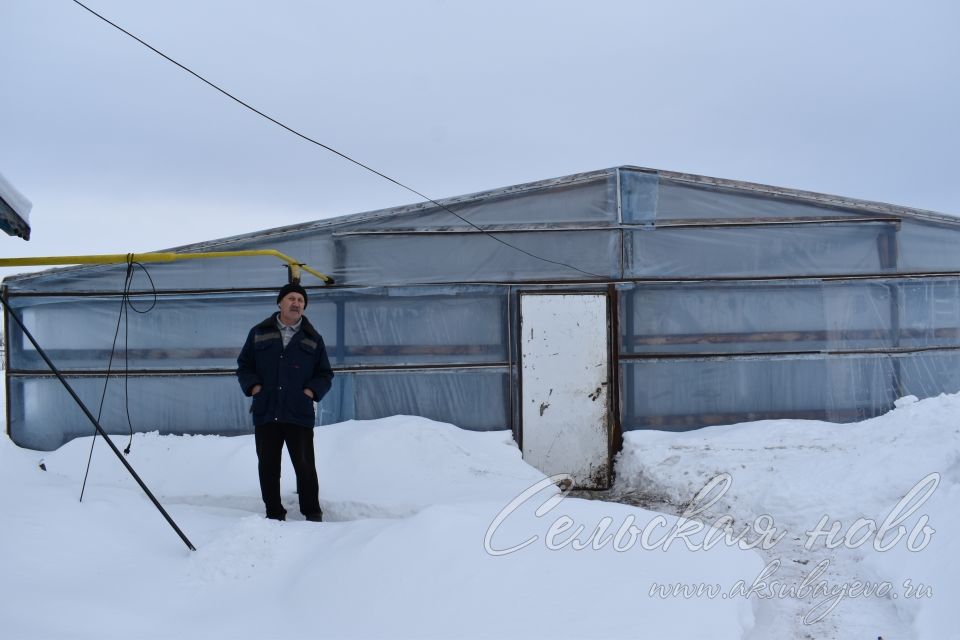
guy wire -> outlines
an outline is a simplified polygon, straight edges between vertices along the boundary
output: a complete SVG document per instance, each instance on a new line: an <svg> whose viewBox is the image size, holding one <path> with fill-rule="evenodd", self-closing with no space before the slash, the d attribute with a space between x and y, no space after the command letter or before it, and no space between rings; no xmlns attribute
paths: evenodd
<svg viewBox="0 0 960 640"><path fill-rule="evenodd" d="M104 384L97 415L97 422L100 422L106 393L108 387L121 321L124 320L124 329L125 333L124 344L124 401L129 433L128 445L123 451L125 455L129 455L132 447L133 429L129 406L129 312L125 313L126 307L138 313L145 314L152 310L157 304L157 290L148 270L140 263L132 260L133 253L127 255L127 266L121 298L121 303L109 357ZM139 266L144 272L150 282L154 297L150 306L144 310L137 309L130 298L130 289L132 284L134 264ZM80 502L82 502L91 465L94 446L96 442L97 434L95 429L92 440L80 495Z"/></svg>

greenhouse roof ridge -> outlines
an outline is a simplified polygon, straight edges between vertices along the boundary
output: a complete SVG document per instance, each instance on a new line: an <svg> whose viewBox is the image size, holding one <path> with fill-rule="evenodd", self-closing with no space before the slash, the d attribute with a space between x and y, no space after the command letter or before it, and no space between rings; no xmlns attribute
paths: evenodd
<svg viewBox="0 0 960 640"><path fill-rule="evenodd" d="M651 174L672 181L736 191L754 195L764 195L823 205L856 209L869 213L908 217L960 225L960 217L932 211L885 203L749 182L629 165L585 172L439 199L435 201L443 206L466 205L484 200L534 191L567 186L614 175L621 170L634 171ZM211 240L173 248L166 251L200 250L213 246L273 235L324 228L435 209L436 205L429 200L415 203L332 217Z"/></svg>
<svg viewBox="0 0 960 640"><path fill-rule="evenodd" d="M796 202L848 209L868 214L898 218L911 218L953 226L960 226L960 217L922 209L763 184L631 165L621 165L613 167L482 191L474 193L343 215L203 241L161 250L165 252L196 252L228 247L241 242L353 224L419 212L434 212L439 208L468 205L489 200L538 191L546 191L618 176L623 171L645 173L666 181L730 193L774 198ZM33 278L56 272L98 268L89 266L73 266L10 276L4 279L11 282Z"/></svg>
<svg viewBox="0 0 960 640"><path fill-rule="evenodd" d="M756 195L766 195L817 204L861 210L868 213L916 218L960 226L960 217L931 211L878 202L768 185L630 165L619 166L585 172L439 199L434 202L446 207L469 204L488 199L572 185L615 175L618 171L625 170L652 174L664 179L696 185L736 191ZM431 200L333 217L200 242L164 250L169 251L200 251L216 246L277 235L324 228L361 222L387 217L435 209L436 205Z"/></svg>
<svg viewBox="0 0 960 640"><path fill-rule="evenodd" d="M429 201L427 200L409 204L332 217L232 236L174 248L166 251L199 250L224 243L230 243L273 235L319 229L373 220L383 218L436 209L437 203L444 207L470 204L489 199L581 183L612 176L620 167L616 167L520 184Z"/></svg>

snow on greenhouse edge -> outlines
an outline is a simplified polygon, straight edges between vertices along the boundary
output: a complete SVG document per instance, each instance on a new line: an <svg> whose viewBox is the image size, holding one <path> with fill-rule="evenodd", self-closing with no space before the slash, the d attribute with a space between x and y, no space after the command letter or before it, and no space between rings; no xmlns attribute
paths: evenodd
<svg viewBox="0 0 960 640"><path fill-rule="evenodd" d="M811 585L823 583L840 596L811 595L778 600L779 624L758 624L764 638L904 637L933 638L955 637L955 604L960 598L955 578L960 571L960 393L919 401L912 397L899 400L896 409L880 417L849 425L789 420L753 422L679 434L651 431L628 432L617 464L618 478L614 495L638 495L677 513L713 477L730 481L721 498L701 516L709 522L729 513L738 529L766 518L786 536L764 554L766 562L780 562L770 579L798 587L808 576L816 576ZM801 620L824 601L837 600L836 608L822 621L808 626ZM856 592L857 580L877 586L889 581L891 590L883 597L871 597ZM828 550L824 537L814 534L824 517L823 531L835 527L843 544ZM878 551L868 528L872 522L879 528L886 521L893 526L877 547L892 549ZM915 488L915 499L907 505L900 501ZM913 506L917 509L898 524L898 514L906 515ZM908 533L895 544L900 526Z"/></svg>

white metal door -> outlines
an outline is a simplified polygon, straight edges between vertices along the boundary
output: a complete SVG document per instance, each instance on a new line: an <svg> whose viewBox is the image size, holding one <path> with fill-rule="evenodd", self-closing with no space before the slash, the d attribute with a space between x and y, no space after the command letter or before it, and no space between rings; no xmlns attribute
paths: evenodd
<svg viewBox="0 0 960 640"><path fill-rule="evenodd" d="M610 470L608 418L609 414L607 296L600 294L558 294L522 293L520 297L521 357L522 445L524 460L548 475L567 473L572 475L576 486L582 488L606 488L609 484Z"/></svg>

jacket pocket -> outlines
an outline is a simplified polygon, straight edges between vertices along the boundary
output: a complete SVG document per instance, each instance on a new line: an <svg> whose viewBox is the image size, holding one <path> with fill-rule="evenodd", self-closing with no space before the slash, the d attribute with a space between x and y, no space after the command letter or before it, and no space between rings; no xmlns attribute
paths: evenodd
<svg viewBox="0 0 960 640"><path fill-rule="evenodd" d="M306 415L313 415L313 400L301 390L297 395L297 400L292 404L297 408L297 412Z"/></svg>
<svg viewBox="0 0 960 640"><path fill-rule="evenodd" d="M267 401L266 403L268 392L266 387L262 387L260 392L252 396L251 400L250 412L255 415L261 414L265 413L267 406Z"/></svg>
<svg viewBox="0 0 960 640"><path fill-rule="evenodd" d="M292 400L290 404L293 412L297 415L304 417L310 417L311 419L315 417L313 403L313 401L301 390L296 393L296 399Z"/></svg>

